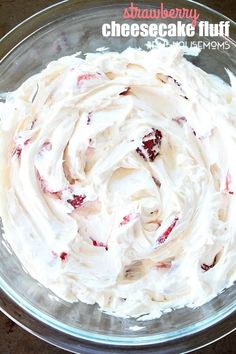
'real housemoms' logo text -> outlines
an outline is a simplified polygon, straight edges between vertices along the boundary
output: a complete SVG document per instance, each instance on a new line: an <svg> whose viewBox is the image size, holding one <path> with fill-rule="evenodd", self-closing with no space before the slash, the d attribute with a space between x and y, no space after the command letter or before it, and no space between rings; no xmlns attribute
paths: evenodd
<svg viewBox="0 0 236 354"><path fill-rule="evenodd" d="M229 36L230 21L222 21L215 24L209 23L209 21L199 21L200 15L196 9L182 8L175 8L167 9L163 3L161 3L159 8L140 8L131 2L130 6L123 10L123 20L132 19L144 20L173 19L177 19L176 23L153 22L143 22L139 21L135 23L117 23L116 21L112 21L109 23L104 23L102 27L102 35L105 37L163 37L193 37L198 29L198 37L208 37ZM184 20L189 20L188 23L181 21Z"/></svg>

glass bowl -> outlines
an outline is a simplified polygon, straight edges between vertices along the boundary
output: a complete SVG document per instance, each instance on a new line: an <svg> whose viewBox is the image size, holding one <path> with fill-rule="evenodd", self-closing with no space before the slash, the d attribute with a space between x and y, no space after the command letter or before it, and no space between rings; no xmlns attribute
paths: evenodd
<svg viewBox="0 0 236 354"><path fill-rule="evenodd" d="M124 319L102 313L97 306L88 305L80 302L72 304L64 302L29 276L23 269L19 261L5 241L2 231L0 253L1 262L0 271L0 281L1 291L0 304L3 312L27 330L41 338L59 347L78 353L166 353L187 352L220 338L236 328L236 285L227 289L207 304L195 309L184 308L176 310L164 315L159 319L148 321L138 321L132 318ZM4 101L4 93L15 89L26 79L43 68L51 60L80 51L84 53L93 52L98 48L107 47L111 50L120 51L130 46L146 49L146 43L154 38L104 38L101 34L102 24L113 20L122 24L122 10L131 4L129 2L105 0L99 1L81 1L71 0L63 1L44 10L29 18L14 29L1 40L0 53L1 60L0 75L0 98ZM196 8L200 14L200 19L216 23L222 20L229 20L231 25L229 37L199 38L197 33L190 41L203 41L212 45L213 40L221 44L217 48L205 49L196 57L188 55L187 59L208 72L216 74L227 82L226 67L236 74L236 24L217 12L195 2L167 0L164 6L168 8L175 7ZM160 5L157 1L145 1L145 8ZM170 42L179 40L190 42L188 38L170 38ZM222 43L229 43L225 47Z"/></svg>

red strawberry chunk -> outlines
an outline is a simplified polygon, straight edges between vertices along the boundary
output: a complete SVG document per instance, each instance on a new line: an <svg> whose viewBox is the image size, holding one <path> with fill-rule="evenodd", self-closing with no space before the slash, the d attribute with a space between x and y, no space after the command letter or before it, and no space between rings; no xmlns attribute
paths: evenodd
<svg viewBox="0 0 236 354"><path fill-rule="evenodd" d="M212 267L206 264L202 264L201 267L204 271L207 271Z"/></svg>
<svg viewBox="0 0 236 354"><path fill-rule="evenodd" d="M168 74L168 78L172 80L178 87L181 87L181 85L176 79L169 75Z"/></svg>
<svg viewBox="0 0 236 354"><path fill-rule="evenodd" d="M46 151L50 151L52 150L52 146L51 142L47 141L45 142L44 142L39 151L39 155L41 155L45 153Z"/></svg>
<svg viewBox="0 0 236 354"><path fill-rule="evenodd" d="M19 158L21 156L22 148L21 146L18 146L13 153L13 155L15 155Z"/></svg>
<svg viewBox="0 0 236 354"><path fill-rule="evenodd" d="M120 95L126 96L129 95L131 89L132 88L128 87L126 89L119 94Z"/></svg>
<svg viewBox="0 0 236 354"><path fill-rule="evenodd" d="M79 208L83 203L85 198L87 197L84 195L74 195L73 193L73 199L68 199L67 202L73 206L75 210L76 209Z"/></svg>
<svg viewBox="0 0 236 354"><path fill-rule="evenodd" d="M122 225L126 225L130 220L131 215L130 214L125 216L124 215L122 222L120 223L121 227Z"/></svg>
<svg viewBox="0 0 236 354"><path fill-rule="evenodd" d="M122 226L123 226L129 223L130 221L135 219L138 215L137 213L131 213L129 214L124 216L122 220L119 225Z"/></svg>
<svg viewBox="0 0 236 354"><path fill-rule="evenodd" d="M24 145L28 145L30 143L31 139L27 139L24 143Z"/></svg>
<svg viewBox="0 0 236 354"><path fill-rule="evenodd" d="M207 271L215 266L217 259L217 254L214 258L214 259L211 265L208 265L204 263L201 265L201 268L205 271Z"/></svg>
<svg viewBox="0 0 236 354"><path fill-rule="evenodd" d="M89 112L87 118L87 125L89 125L91 123L92 113L93 112Z"/></svg>
<svg viewBox="0 0 236 354"><path fill-rule="evenodd" d="M54 191L50 189L47 182L45 178L40 175L39 171L35 168L36 174L37 179L38 179L40 186L43 192L46 194L46 193L56 197L59 199L61 199L62 195L62 191Z"/></svg>
<svg viewBox="0 0 236 354"><path fill-rule="evenodd" d="M162 137L162 132L157 129L152 128L152 131L144 136L142 140L142 148L138 147L136 150L137 153L145 159L143 160L147 160L146 154L148 157L149 161L153 162L155 159L159 154L159 150L161 145Z"/></svg>
<svg viewBox="0 0 236 354"><path fill-rule="evenodd" d="M102 242L99 242L93 239L92 238L92 242L93 246L97 247L101 247L105 248L106 251L108 251L108 246Z"/></svg>
<svg viewBox="0 0 236 354"><path fill-rule="evenodd" d="M160 188L161 187L161 183L156 177L152 176L152 178L157 187Z"/></svg>
<svg viewBox="0 0 236 354"><path fill-rule="evenodd" d="M47 185L45 179L42 177L37 169L35 169L36 173L36 176L40 184L40 186L42 190L42 191L46 193L47 191Z"/></svg>
<svg viewBox="0 0 236 354"><path fill-rule="evenodd" d="M82 74L77 77L77 86L78 86L84 81L90 80L96 78L97 76L97 74L87 73L86 74Z"/></svg>
<svg viewBox="0 0 236 354"><path fill-rule="evenodd" d="M183 126L184 123L188 121L187 120L185 117L178 117L171 119L178 124L178 125Z"/></svg>
<svg viewBox="0 0 236 354"><path fill-rule="evenodd" d="M65 252L61 252L60 254L60 258L62 261L66 261L68 257L68 254Z"/></svg>
<svg viewBox="0 0 236 354"><path fill-rule="evenodd" d="M19 144L14 151L12 155L13 156L15 155L19 158L21 156L22 150L22 146L23 145ZM32 139L28 139L22 144L25 146L29 144L31 140Z"/></svg>
<svg viewBox="0 0 236 354"><path fill-rule="evenodd" d="M157 240L158 245L159 244L163 244L166 240L172 231L174 227L175 227L177 222L179 219L180 218L176 217L175 218L171 224L165 231Z"/></svg>
<svg viewBox="0 0 236 354"><path fill-rule="evenodd" d="M225 184L225 190L228 191L229 191L229 186L231 182L231 176L228 170L226 177Z"/></svg>
<svg viewBox="0 0 236 354"><path fill-rule="evenodd" d="M158 269L166 269L171 268L171 262L159 262L157 263L156 263L155 267Z"/></svg>
<svg viewBox="0 0 236 354"><path fill-rule="evenodd" d="M225 183L225 192L226 192L230 194L234 194L234 192L230 190L230 185L232 182L232 178L230 172L228 171L226 176Z"/></svg>
<svg viewBox="0 0 236 354"><path fill-rule="evenodd" d="M68 257L68 253L66 252L62 252L58 255L55 251L53 251L51 252L54 258L57 258L59 255L59 257L62 261L66 261Z"/></svg>

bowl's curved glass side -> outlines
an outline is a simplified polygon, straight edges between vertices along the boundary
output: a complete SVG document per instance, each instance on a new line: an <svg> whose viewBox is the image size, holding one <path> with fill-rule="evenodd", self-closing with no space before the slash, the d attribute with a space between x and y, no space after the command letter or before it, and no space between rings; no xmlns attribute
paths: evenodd
<svg viewBox="0 0 236 354"><path fill-rule="evenodd" d="M23 271L18 259L2 245L0 251L1 262L0 273L0 284L3 290L29 314L33 315L32 320L38 319L51 327L52 332L58 330L74 336L97 342L124 345L138 345L152 343L172 343L173 339L180 338L208 327L228 316L235 310L236 286L231 287L207 304L197 309L180 309L165 315L160 319L152 321L138 322L134 319L121 319L100 312L97 307L80 303L72 304L65 303L39 284ZM87 7L96 5L96 1L89 2L89 6L86 7L83 1L69 1L52 8L47 12L43 12L30 20L28 30L25 22L22 32L17 32L16 38L22 41L4 59L1 64L0 87L0 92L5 92L13 90L17 87L27 78L41 70L50 61L65 55L70 55L80 50L84 53L94 51L100 47L107 47L111 50L120 51L128 46L146 48L145 43L152 38L112 38L108 39L101 36L101 27L108 19L114 19L117 23L122 23L121 16L123 6L114 1L99 2L100 6L91 12ZM213 72L226 80L224 65L236 74L236 49L232 38L217 38L221 42L226 41L230 43L231 47L228 51L222 49L214 50L205 49L198 57L187 57L195 64L209 72ZM193 7L198 7L201 14L201 18L216 22L222 19L216 14L207 12L197 5ZM185 1L166 1L165 5L179 7L186 5ZM7 46L15 45L10 43L11 35L3 40L6 44L0 51L2 55ZM235 328L235 316L233 321L227 324L227 332ZM235 25L233 25L231 34L235 36ZM102 7L101 3L112 5L106 8ZM202 336L206 342L214 339ZM20 33L25 35L28 39L20 38ZM172 38L171 40L184 40L186 38ZM191 40L198 40L198 34ZM150 2L156 6L155 0ZM1 242L5 242L1 235ZM134 325L137 330L133 331Z"/></svg>
<svg viewBox="0 0 236 354"><path fill-rule="evenodd" d="M236 322L236 315L235 313L229 316L227 321L221 321L216 325L209 328L208 331L201 331L196 334L187 336L183 339L181 338L177 340L158 344L135 347L126 346L124 347L119 346L114 349L115 346L99 344L73 337L65 333L62 333L53 328L51 328L37 320L12 301L2 292L0 292L0 309L11 319L27 331L41 339L49 343L61 348L75 353L86 354L108 353L121 354L128 353L133 354L142 353L155 354L159 353L163 354L186 353L201 348L218 340L231 333L235 330Z"/></svg>

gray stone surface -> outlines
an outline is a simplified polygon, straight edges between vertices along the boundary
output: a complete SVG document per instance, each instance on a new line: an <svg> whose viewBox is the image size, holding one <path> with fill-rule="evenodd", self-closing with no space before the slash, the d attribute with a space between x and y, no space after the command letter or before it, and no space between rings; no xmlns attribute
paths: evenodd
<svg viewBox="0 0 236 354"><path fill-rule="evenodd" d="M0 354L36 354L40 353L45 354L65 354L66 352L41 341L25 331L15 324L0 312ZM40 0L0 0L0 37L1 37L17 24L23 20L45 7L57 2L58 1ZM236 333L234 333L207 347L196 352L198 354L236 354ZM236 0L202 0L201 2L223 13L236 20Z"/></svg>

